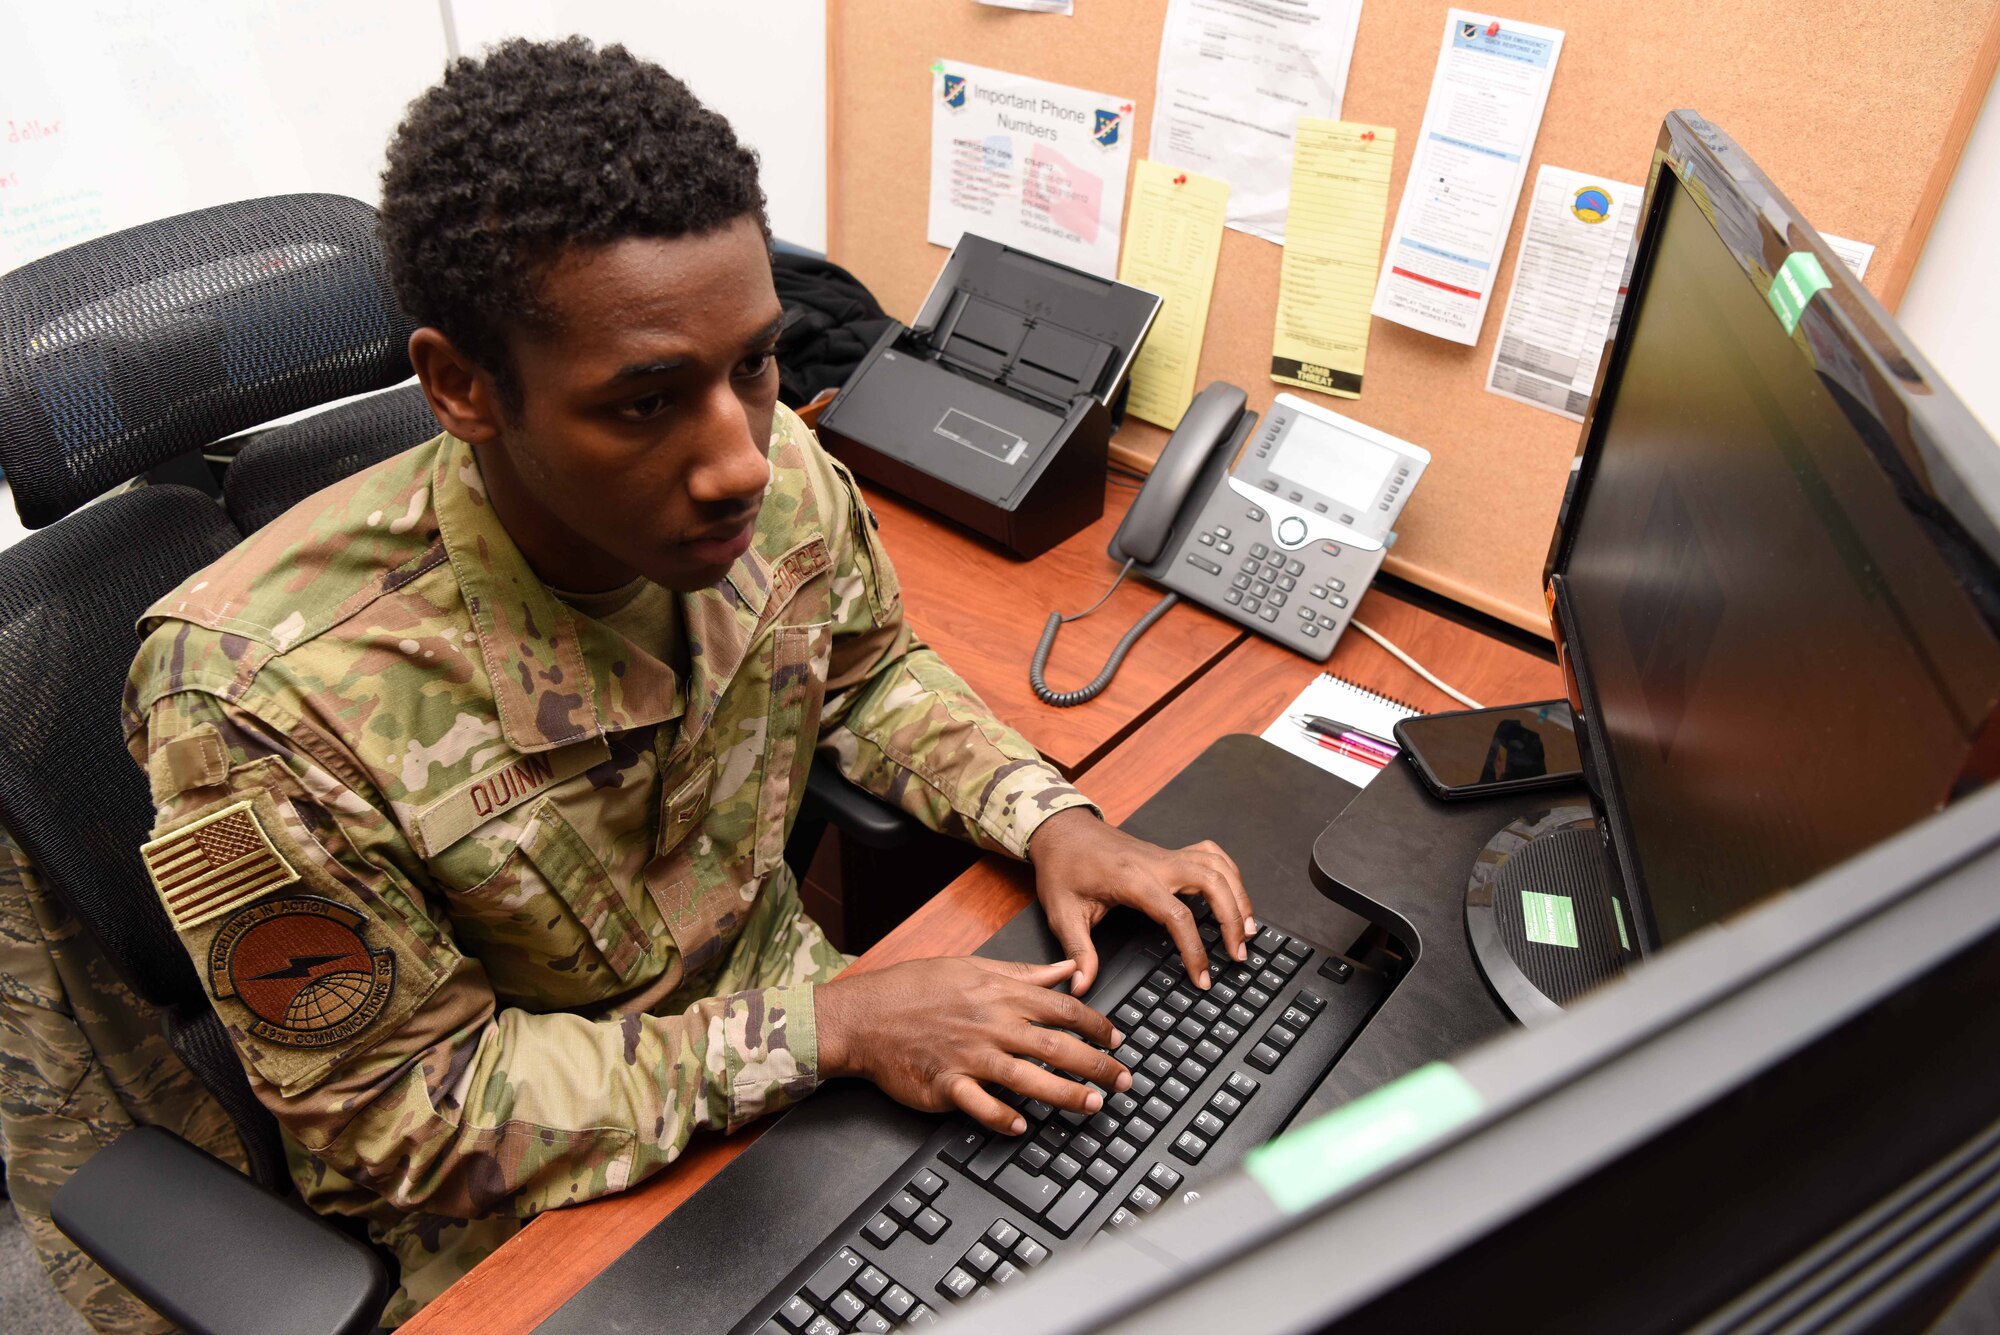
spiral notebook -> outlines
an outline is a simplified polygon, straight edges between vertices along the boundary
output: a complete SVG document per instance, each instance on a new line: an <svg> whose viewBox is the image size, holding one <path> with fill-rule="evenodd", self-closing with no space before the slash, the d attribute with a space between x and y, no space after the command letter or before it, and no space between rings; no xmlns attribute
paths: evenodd
<svg viewBox="0 0 2000 1335"><path fill-rule="evenodd" d="M1376 767L1322 747L1294 721L1297 717L1309 714L1332 718L1383 738L1392 738L1395 721L1423 712L1399 700L1372 692L1331 674L1320 674L1261 735L1263 739L1359 787L1365 786L1381 771Z"/></svg>

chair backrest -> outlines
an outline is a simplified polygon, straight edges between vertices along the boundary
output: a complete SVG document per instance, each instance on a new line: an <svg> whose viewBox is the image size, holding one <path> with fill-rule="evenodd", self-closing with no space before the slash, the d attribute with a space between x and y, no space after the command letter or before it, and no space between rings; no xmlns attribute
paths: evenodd
<svg viewBox="0 0 2000 1335"><path fill-rule="evenodd" d="M247 428L319 404L394 384L408 377L407 341L414 326L397 304L380 251L372 207L340 196L302 193L223 205L153 222L93 240L0 275L0 456L24 523L39 528L145 470Z"/></svg>
<svg viewBox="0 0 2000 1335"><path fill-rule="evenodd" d="M252 533L309 496L357 472L436 436L440 428L419 386L410 385L342 404L258 436L239 450L224 476L224 504L231 517L244 534Z"/></svg>

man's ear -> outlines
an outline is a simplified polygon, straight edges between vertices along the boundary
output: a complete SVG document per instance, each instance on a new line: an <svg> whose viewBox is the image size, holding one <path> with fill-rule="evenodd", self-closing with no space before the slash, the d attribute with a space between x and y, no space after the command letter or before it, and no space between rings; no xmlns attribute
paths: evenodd
<svg viewBox="0 0 2000 1335"><path fill-rule="evenodd" d="M442 331L426 325L412 333L408 348L409 358L436 418L446 431L469 444L484 445L499 437L501 424L499 396L491 375L468 359Z"/></svg>

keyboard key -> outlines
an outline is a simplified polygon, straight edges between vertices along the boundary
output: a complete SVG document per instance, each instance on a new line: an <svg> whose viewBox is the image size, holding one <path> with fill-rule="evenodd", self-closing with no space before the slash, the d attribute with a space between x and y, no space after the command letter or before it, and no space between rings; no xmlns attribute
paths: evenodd
<svg viewBox="0 0 2000 1335"><path fill-rule="evenodd" d="M1160 1034L1148 1025L1142 1025L1128 1034L1128 1045L1142 1052L1152 1052L1160 1043Z"/></svg>
<svg viewBox="0 0 2000 1335"><path fill-rule="evenodd" d="M1071 1231L1100 1196L1098 1189L1083 1180L1072 1184L1064 1193L1061 1199L1049 1210L1047 1218L1050 1227L1066 1234Z"/></svg>
<svg viewBox="0 0 2000 1335"><path fill-rule="evenodd" d="M1268 1044L1260 1042L1245 1059L1248 1064L1266 1072L1274 1071L1282 1055L1279 1051Z"/></svg>
<svg viewBox="0 0 2000 1335"><path fill-rule="evenodd" d="M1148 1186L1143 1184L1134 1188L1127 1199L1127 1205L1141 1213L1150 1213L1158 1208L1162 1202L1162 1197Z"/></svg>
<svg viewBox="0 0 2000 1335"><path fill-rule="evenodd" d="M1134 1005L1148 1011L1160 1004L1161 992L1153 987L1150 979L1148 984L1135 989L1129 1000ZM1157 972L1151 977L1162 980L1160 986L1170 990L1173 982L1164 974Z"/></svg>
<svg viewBox="0 0 2000 1335"><path fill-rule="evenodd" d="M1115 1183L1118 1177L1118 1166L1107 1158L1093 1161L1086 1170L1086 1177L1104 1187L1108 1187Z"/></svg>
<svg viewBox="0 0 2000 1335"><path fill-rule="evenodd" d="M1140 1146L1150 1141L1157 1132L1157 1126L1141 1117L1134 1117L1125 1124L1123 1135Z"/></svg>
<svg viewBox="0 0 2000 1335"><path fill-rule="evenodd" d="M987 1181L1009 1161L1022 1143L1018 1138L1007 1136L996 1136L963 1166L968 1174L981 1181Z"/></svg>
<svg viewBox="0 0 2000 1335"><path fill-rule="evenodd" d="M876 1246L886 1248L895 1238L900 1230L898 1223L886 1213L881 1213L876 1216L864 1227L863 1232Z"/></svg>
<svg viewBox="0 0 2000 1335"><path fill-rule="evenodd" d="M926 1242L934 1242L949 1226L949 1221L934 1208L926 1208L911 1222L911 1226Z"/></svg>
<svg viewBox="0 0 2000 1335"><path fill-rule="evenodd" d="M1158 1097L1147 1100L1142 1110L1146 1118L1156 1123L1166 1122L1172 1115L1174 1108Z"/></svg>
<svg viewBox="0 0 2000 1335"><path fill-rule="evenodd" d="M1191 1050L1190 1042L1176 1035L1169 1035L1161 1041L1158 1052L1172 1060L1178 1060L1187 1056Z"/></svg>
<svg viewBox="0 0 2000 1335"><path fill-rule="evenodd" d="M1272 998L1270 993L1257 986L1246 987L1241 995L1244 1003L1248 1005L1254 1011L1261 1011L1270 1004Z"/></svg>
<svg viewBox="0 0 2000 1335"><path fill-rule="evenodd" d="M1225 1050L1233 1045L1240 1039L1242 1031L1238 1026L1228 1021L1223 1021L1214 1026L1211 1032L1211 1040L1221 1045Z"/></svg>
<svg viewBox="0 0 2000 1335"><path fill-rule="evenodd" d="M1257 948L1267 953L1275 953L1292 939L1267 923L1253 937Z"/></svg>
<svg viewBox="0 0 2000 1335"><path fill-rule="evenodd" d="M1316 1017L1324 1009L1326 1001L1308 990L1302 990L1294 996L1292 1004L1311 1015Z"/></svg>
<svg viewBox="0 0 2000 1335"><path fill-rule="evenodd" d="M1282 990L1284 983L1284 977L1267 968L1257 975L1256 984L1266 992L1272 994Z"/></svg>
<svg viewBox="0 0 2000 1335"><path fill-rule="evenodd" d="M1157 1079L1163 1079L1172 1074L1173 1070L1173 1063L1157 1052L1146 1058L1141 1065L1141 1070Z"/></svg>
<svg viewBox="0 0 2000 1335"><path fill-rule="evenodd" d="M1023 1266L1031 1269L1037 1267L1049 1258L1050 1253L1047 1247L1033 1238L1024 1238L1013 1251L1014 1259Z"/></svg>
<svg viewBox="0 0 2000 1335"><path fill-rule="evenodd" d="M1081 1161L1087 1161L1094 1158L1102 1151L1103 1142L1090 1132L1081 1130L1071 1140L1066 1151Z"/></svg>
<svg viewBox="0 0 2000 1335"><path fill-rule="evenodd" d="M1265 1042L1281 1052L1288 1051L1296 1043L1297 1033L1281 1024L1273 1024L1265 1035Z"/></svg>
<svg viewBox="0 0 2000 1335"><path fill-rule="evenodd" d="M889 1283L888 1275L872 1265L865 1268L855 1281L856 1288L871 1298L880 1295Z"/></svg>
<svg viewBox="0 0 2000 1335"><path fill-rule="evenodd" d="M1151 1095L1157 1087L1156 1081L1142 1069L1132 1069L1130 1090L1137 1097L1144 1098Z"/></svg>
<svg viewBox="0 0 2000 1335"><path fill-rule="evenodd" d="M1268 969L1283 978L1289 978L1297 969L1301 961L1291 956L1281 954L1272 956L1268 962Z"/></svg>
<svg viewBox="0 0 2000 1335"><path fill-rule="evenodd" d="M843 1291L834 1298L830 1305L830 1313L840 1321L852 1324L866 1309L865 1304L857 1295L850 1291Z"/></svg>
<svg viewBox="0 0 2000 1335"><path fill-rule="evenodd" d="M1136 1070L1143 1059L1145 1053L1133 1045L1129 1041L1112 1053L1114 1058L1129 1071Z"/></svg>
<svg viewBox="0 0 2000 1335"><path fill-rule="evenodd" d="M909 1326L933 1325L937 1322L935 1312L926 1305L920 1304L909 1314L905 1324Z"/></svg>
<svg viewBox="0 0 2000 1335"><path fill-rule="evenodd" d="M1307 1027L1313 1018L1312 1014L1297 1006L1293 1005L1287 1007L1280 1018L1280 1023L1291 1029L1301 1031Z"/></svg>
<svg viewBox="0 0 2000 1335"><path fill-rule="evenodd" d="M842 1327L829 1318L823 1315L816 1315L813 1321L807 1329L806 1335L843 1335Z"/></svg>
<svg viewBox="0 0 2000 1335"><path fill-rule="evenodd" d="M1178 1188L1183 1179L1182 1174L1172 1169L1163 1163L1156 1163L1149 1170L1146 1177L1146 1183L1164 1195L1170 1194Z"/></svg>
<svg viewBox="0 0 2000 1335"><path fill-rule="evenodd" d="M1075 1133L1072 1127L1065 1119L1060 1118L1045 1125L1036 1137L1036 1143L1052 1154L1061 1151L1068 1143ZM1080 1115L1078 1121L1082 1121L1086 1115Z"/></svg>
<svg viewBox="0 0 2000 1335"><path fill-rule="evenodd" d="M1117 1134L1121 1128L1122 1123L1107 1112L1102 1111L1092 1117L1087 1124L1091 1132L1105 1139L1109 1139Z"/></svg>
<svg viewBox="0 0 2000 1335"><path fill-rule="evenodd" d="M1053 1107L1047 1103L1039 1100L1030 1099L1021 1109L1025 1118L1032 1124L1047 1121L1054 1113Z"/></svg>
<svg viewBox="0 0 2000 1335"><path fill-rule="evenodd" d="M1226 1083L1229 1092L1246 1101L1260 1088L1260 1082L1244 1073L1236 1072L1230 1075Z"/></svg>
<svg viewBox="0 0 2000 1335"><path fill-rule="evenodd" d="M897 1219L906 1221L912 1218L924 1208L924 1202L920 1200L914 1192L906 1188L890 1200L886 1207L887 1211ZM942 1185L941 1178L938 1185Z"/></svg>
<svg viewBox="0 0 2000 1335"><path fill-rule="evenodd" d="M1036 1215L1042 1214L1058 1195L1058 1185L1049 1179L1034 1175L1017 1165L1010 1165L993 1180L994 1188L1013 1199Z"/></svg>
<svg viewBox="0 0 2000 1335"><path fill-rule="evenodd" d="M892 1284L880 1301L891 1317L900 1319L906 1316L915 1304L915 1296L898 1284Z"/></svg>
<svg viewBox="0 0 2000 1335"><path fill-rule="evenodd" d="M814 1308L802 1297L795 1293L780 1310L776 1317L793 1332L804 1329L816 1314Z"/></svg>
<svg viewBox="0 0 2000 1335"><path fill-rule="evenodd" d="M1139 1110L1139 1102L1128 1092L1118 1092L1112 1094L1105 1102L1105 1111L1113 1116L1122 1120L1131 1116Z"/></svg>
<svg viewBox="0 0 2000 1335"><path fill-rule="evenodd" d="M1107 1221L1107 1228L1126 1229L1136 1226L1140 1217L1127 1208L1121 1205L1110 1217Z"/></svg>
<svg viewBox="0 0 2000 1335"><path fill-rule="evenodd" d="M1014 1161L1033 1173L1040 1173L1048 1164L1052 1156L1046 1148L1039 1144L1030 1144L1021 1150Z"/></svg>
<svg viewBox="0 0 2000 1335"><path fill-rule="evenodd" d="M1178 987L1166 997L1165 1002L1166 1007L1175 1013L1185 1013L1191 1009L1196 998L1194 994L1183 985Z"/></svg>
<svg viewBox="0 0 2000 1335"><path fill-rule="evenodd" d="M1212 980L1209 996L1217 1005L1226 1007L1236 1001L1239 991L1216 975Z"/></svg>
<svg viewBox="0 0 2000 1335"><path fill-rule="evenodd" d="M1322 976L1328 978L1336 983L1344 984L1352 976L1353 966L1348 961L1334 957L1329 957L1321 963L1317 971Z"/></svg>
<svg viewBox="0 0 2000 1335"><path fill-rule="evenodd" d="M1061 1182L1073 1181L1082 1171L1082 1162L1065 1152L1055 1158L1048 1169L1049 1174Z"/></svg>
<svg viewBox="0 0 2000 1335"><path fill-rule="evenodd" d="M1196 1116L1191 1128L1204 1137L1212 1141L1224 1131L1225 1125L1223 1119L1213 1112L1205 1109Z"/></svg>
<svg viewBox="0 0 2000 1335"><path fill-rule="evenodd" d="M964 1266L979 1275L986 1275L1002 1259L998 1251L982 1240L968 1250L962 1262Z"/></svg>
<svg viewBox="0 0 2000 1335"><path fill-rule="evenodd" d="M1226 1090L1219 1090L1209 1100L1208 1107L1224 1119L1231 1119L1241 1110L1242 1101Z"/></svg>
<svg viewBox="0 0 2000 1335"><path fill-rule="evenodd" d="M1178 1078L1169 1078L1159 1086L1160 1097L1171 1106L1177 1106L1188 1098L1192 1091L1190 1087Z"/></svg>
<svg viewBox="0 0 2000 1335"><path fill-rule="evenodd" d="M1146 1027L1163 1034L1171 1032L1177 1022L1178 1014L1163 1003L1151 1011L1146 1018Z"/></svg>
<svg viewBox="0 0 2000 1335"><path fill-rule="evenodd" d="M1004 1285L1019 1277L1024 1272L1011 1261L1003 1261L997 1265L989 1278L996 1284Z"/></svg>
<svg viewBox="0 0 2000 1335"><path fill-rule="evenodd" d="M951 1297L962 1300L970 1296L977 1286L977 1282L973 1276L960 1267L954 1265L937 1284L939 1291Z"/></svg>
<svg viewBox="0 0 2000 1335"><path fill-rule="evenodd" d="M1128 1031L1139 1025L1145 1014L1140 1008L1128 1002L1117 1009L1111 1017L1121 1030Z"/></svg>
<svg viewBox="0 0 2000 1335"><path fill-rule="evenodd" d="M1023 1236L1022 1230L1010 1221L1003 1218L998 1220L985 1232L984 1239L997 1250L1003 1253L1010 1252Z"/></svg>
<svg viewBox="0 0 2000 1335"><path fill-rule="evenodd" d="M1137 1148L1123 1137L1112 1139L1106 1151L1107 1157L1121 1167L1130 1164L1137 1154Z"/></svg>
<svg viewBox="0 0 2000 1335"><path fill-rule="evenodd" d="M872 1310L866 1312L854 1322L853 1329L866 1335L886 1335L893 1330L892 1323L880 1313Z"/></svg>
<svg viewBox="0 0 2000 1335"><path fill-rule="evenodd" d="M1204 1038L1194 1046L1194 1056L1200 1061L1211 1066L1221 1061L1225 1054L1225 1048L1212 1039Z"/></svg>
<svg viewBox="0 0 2000 1335"><path fill-rule="evenodd" d="M1228 1022L1240 1027L1246 1027L1255 1022L1256 1012L1240 1001L1229 1006L1226 1015Z"/></svg>
<svg viewBox="0 0 2000 1335"><path fill-rule="evenodd" d="M1206 1032L1205 1026L1191 1015L1182 1018L1175 1028L1175 1034L1189 1043L1201 1042Z"/></svg>
<svg viewBox="0 0 2000 1335"><path fill-rule="evenodd" d="M1302 961L1310 957L1311 947L1301 940L1294 938L1288 941L1282 948L1281 953Z"/></svg>
<svg viewBox="0 0 2000 1335"><path fill-rule="evenodd" d="M844 1247L820 1266L803 1286L803 1292L822 1303L831 1300L864 1265L862 1257L852 1249Z"/></svg>
<svg viewBox="0 0 2000 1335"><path fill-rule="evenodd" d="M1192 1086L1200 1084L1207 1076L1210 1067L1191 1057L1179 1064L1176 1070L1178 1077Z"/></svg>
<svg viewBox="0 0 2000 1335"><path fill-rule="evenodd" d="M988 1142L985 1132L975 1129L958 1132L954 1139L946 1143L939 1151L941 1157L954 1164L963 1165Z"/></svg>
<svg viewBox="0 0 2000 1335"><path fill-rule="evenodd" d="M1208 1147L1208 1142L1191 1131L1185 1131L1177 1138L1172 1148L1174 1154L1190 1163L1198 1162Z"/></svg>
<svg viewBox="0 0 2000 1335"><path fill-rule="evenodd" d="M1211 1025L1223 1015L1222 1007L1210 998L1205 997L1195 1003L1190 1013L1204 1025Z"/></svg>

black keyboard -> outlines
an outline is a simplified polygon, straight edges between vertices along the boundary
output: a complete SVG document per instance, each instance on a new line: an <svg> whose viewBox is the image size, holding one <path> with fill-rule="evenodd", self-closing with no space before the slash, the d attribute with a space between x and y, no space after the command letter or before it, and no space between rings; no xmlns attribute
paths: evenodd
<svg viewBox="0 0 2000 1335"><path fill-rule="evenodd" d="M1165 930L1153 926L1108 958L1087 1001L1108 1013L1127 1041L1114 1055L1133 1073L1129 1091L1107 1094L1101 1112L1088 1115L1009 1095L1028 1125L1022 1136L994 1135L964 1116L951 1119L735 1328L736 1335L840 1335L846 1331L884 1332L929 1324L953 1304L978 1300L1043 1264L1055 1251L1081 1245L1104 1229L1129 1229L1150 1213L1194 1197L1201 1183L1237 1165L1243 1155L1284 1128L1359 1030L1370 1006L1330 1005L1354 970L1347 960L1269 924L1262 926L1241 965L1223 954L1218 929L1205 905L1193 906L1210 953L1211 991L1196 990Z"/></svg>

